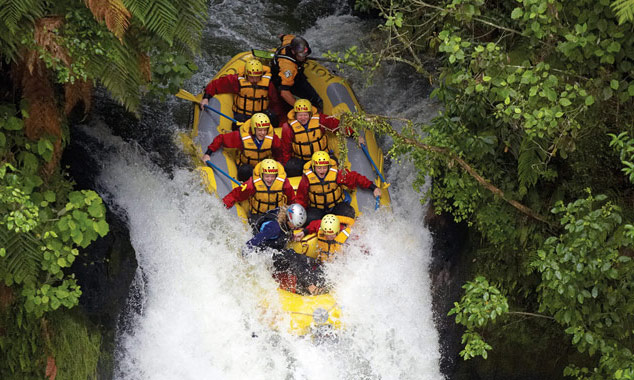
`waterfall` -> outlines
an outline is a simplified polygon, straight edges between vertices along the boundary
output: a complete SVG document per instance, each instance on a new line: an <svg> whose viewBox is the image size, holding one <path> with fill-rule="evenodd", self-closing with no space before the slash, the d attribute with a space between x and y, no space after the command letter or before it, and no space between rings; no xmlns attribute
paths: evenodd
<svg viewBox="0 0 634 380"><path fill-rule="evenodd" d="M283 321L272 322L277 305L271 300L267 308L262 306L262 299L276 300L276 286L267 269L271 258L260 256L244 260L238 254L251 233L216 197L204 192L197 171L181 163L167 169L154 164L156 153L133 140L117 137L102 120L82 128L88 139L98 142L99 149L89 149L102 162L98 178L99 190L110 206L126 218L139 265L134 285L136 294L129 302L135 302L118 331L115 379L149 379L440 379L440 346L432 312L431 282L427 271L431 260L432 236L423 223L425 207L412 187L416 168L406 160L387 169L387 180L391 183L392 211L383 209L362 215L354 226L352 243L340 260L326 265L325 272L343 314L344 329L337 340L321 343L287 334ZM212 3L204 41L205 52L199 63L200 71L189 83L189 90L196 93L234 53L247 49L275 46L277 34L292 26L294 22L280 23L280 15L294 13L287 5L261 1ZM419 119L429 118L435 107L425 100L425 85L409 79L397 66L379 72L372 86L363 89L361 79L352 79L361 103L368 112L402 115ZM304 34L316 53L344 48L356 43L372 26L369 22L343 13L318 19ZM144 129L147 134L168 130L173 138L160 143L176 145L183 126L174 115L190 105L171 99L156 125ZM303 0L298 6L304 14L316 4ZM251 28L257 19L259 28ZM391 143L384 140L384 150Z"/></svg>

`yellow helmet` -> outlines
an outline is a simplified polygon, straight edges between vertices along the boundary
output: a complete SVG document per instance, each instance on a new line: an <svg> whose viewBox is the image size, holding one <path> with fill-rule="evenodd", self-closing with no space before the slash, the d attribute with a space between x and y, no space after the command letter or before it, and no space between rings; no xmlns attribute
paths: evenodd
<svg viewBox="0 0 634 380"><path fill-rule="evenodd" d="M301 112L307 112L311 113L312 111L312 105L310 101L306 99L298 99L294 104L294 110L296 113Z"/></svg>
<svg viewBox="0 0 634 380"><path fill-rule="evenodd" d="M250 59L252 60L247 61L245 65L245 71L246 75L251 76L262 76L263 74L263 66L261 62L255 59Z"/></svg>
<svg viewBox="0 0 634 380"><path fill-rule="evenodd" d="M322 218L320 226L320 230L325 234L329 235L338 234L340 231L340 222L336 215L332 214L327 214Z"/></svg>
<svg viewBox="0 0 634 380"><path fill-rule="evenodd" d="M261 161L260 166L260 176L262 176L265 174L273 174L277 175L279 171L278 167L278 163L275 160L271 159L265 159Z"/></svg>
<svg viewBox="0 0 634 380"><path fill-rule="evenodd" d="M271 127L271 123L269 118L266 114L262 113L255 113L251 118L251 130L252 134L255 134L255 129L258 128L265 128L267 129Z"/></svg>
<svg viewBox="0 0 634 380"><path fill-rule="evenodd" d="M313 154L311 160L311 165L313 169L318 166L329 166L330 164L330 157L328 153L324 151L318 151L314 153Z"/></svg>

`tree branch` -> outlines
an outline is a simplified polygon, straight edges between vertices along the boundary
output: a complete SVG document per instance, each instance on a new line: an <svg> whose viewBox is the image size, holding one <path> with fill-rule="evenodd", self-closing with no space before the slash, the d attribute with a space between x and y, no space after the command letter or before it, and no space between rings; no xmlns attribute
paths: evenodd
<svg viewBox="0 0 634 380"><path fill-rule="evenodd" d="M554 320L555 318L548 316L534 313L526 312L514 311L510 311L506 313L508 314L512 314L529 316L534 317L549 319Z"/></svg>
<svg viewBox="0 0 634 380"><path fill-rule="evenodd" d="M485 188L521 212L534 219L549 225L550 223L545 216L540 215L528 207L512 199L507 198L504 192L500 189L492 184L479 174L474 168L461 158L447 148L437 147L422 143L414 139L406 137L396 131L387 123L383 122L388 128L388 132L393 138L410 145L426 151L437 153L446 157L451 161L455 161L460 166L472 177ZM366 114L364 117L365 120L372 123L380 123L383 119L391 119L380 115L372 115ZM411 121L403 118L390 118L408 122L411 123Z"/></svg>

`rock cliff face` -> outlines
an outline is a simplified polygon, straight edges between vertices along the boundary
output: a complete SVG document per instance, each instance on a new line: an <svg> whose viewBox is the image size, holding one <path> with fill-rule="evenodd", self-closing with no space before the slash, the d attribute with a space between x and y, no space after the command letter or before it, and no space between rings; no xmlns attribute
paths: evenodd
<svg viewBox="0 0 634 380"><path fill-rule="evenodd" d="M111 210L106 200L107 214L106 219L110 226L110 234L98 239L85 249L81 249L79 255L71 269L75 274L82 291L80 306L84 314L99 327L102 335L101 357L98 367L98 377L103 380L112 378L115 333L119 317L126 304L130 285L136 272L137 264L135 252L131 244L126 222L116 213ZM65 150L63 158L63 167L67 167L71 177L77 184L77 189L95 189L99 193L95 180L100 166L83 147L91 145L85 143L86 136L73 131L71 126L71 143ZM100 193L102 198L107 196Z"/></svg>

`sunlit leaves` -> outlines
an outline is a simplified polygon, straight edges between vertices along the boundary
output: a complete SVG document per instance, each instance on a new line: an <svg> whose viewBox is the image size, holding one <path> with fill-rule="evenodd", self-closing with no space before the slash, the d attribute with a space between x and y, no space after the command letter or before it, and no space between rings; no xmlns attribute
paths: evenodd
<svg viewBox="0 0 634 380"><path fill-rule="evenodd" d="M456 315L455 319L457 323L466 327L467 331L463 334L462 341L465 346L460 355L466 360L477 356L481 356L486 359L488 354L487 351L492 349L475 330L477 328L482 328L499 317L507 313L509 309L506 297L501 294L497 287L491 284L483 277L479 276L474 281L466 283L463 287L465 293L460 302L456 302L448 315Z"/></svg>

